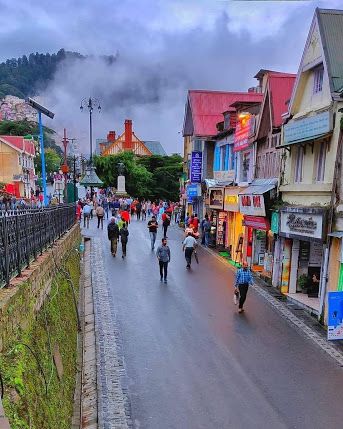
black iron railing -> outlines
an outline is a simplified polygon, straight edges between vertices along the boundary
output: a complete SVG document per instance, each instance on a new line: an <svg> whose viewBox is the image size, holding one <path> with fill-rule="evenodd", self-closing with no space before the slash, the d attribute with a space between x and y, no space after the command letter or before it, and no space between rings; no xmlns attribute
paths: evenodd
<svg viewBox="0 0 343 429"><path fill-rule="evenodd" d="M67 204L59 206L40 209L14 210L12 211L0 211L0 287L7 286L13 277L20 275L22 270L29 267L30 263L40 255L69 229L75 224L75 204Z"/></svg>

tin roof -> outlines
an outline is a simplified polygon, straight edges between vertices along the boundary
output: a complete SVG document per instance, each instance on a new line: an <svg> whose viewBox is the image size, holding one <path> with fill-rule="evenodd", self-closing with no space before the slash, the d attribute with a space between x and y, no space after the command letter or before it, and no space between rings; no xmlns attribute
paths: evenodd
<svg viewBox="0 0 343 429"><path fill-rule="evenodd" d="M331 92L341 92L343 89L343 51L342 47L343 35L343 10L339 10L321 9L317 8L316 11L322 42L324 54L328 71Z"/></svg>
<svg viewBox="0 0 343 429"><path fill-rule="evenodd" d="M7 144L15 149L26 153L34 156L35 154L35 148L33 140L28 140L21 136L14 136L12 135L8 136L4 135L0 135L0 139Z"/></svg>
<svg viewBox="0 0 343 429"><path fill-rule="evenodd" d="M296 78L296 74L278 73L273 72L268 75L269 83L269 91L271 107L272 117L272 127L280 127L282 124L282 114L286 113L288 109L286 103L291 97L294 84Z"/></svg>
<svg viewBox="0 0 343 429"><path fill-rule="evenodd" d="M197 136L210 137L217 134L216 124L223 120L223 112L228 111L235 111L234 107L230 107L231 104L237 101L248 102L262 102L263 95L259 93L210 91L204 90L188 90L188 97L186 106L183 135L193 135ZM191 120L192 124L189 123Z"/></svg>

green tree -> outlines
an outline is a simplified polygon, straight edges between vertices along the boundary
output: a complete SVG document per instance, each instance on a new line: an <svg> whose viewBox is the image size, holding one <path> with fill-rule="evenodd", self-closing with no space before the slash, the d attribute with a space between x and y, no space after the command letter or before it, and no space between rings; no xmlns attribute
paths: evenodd
<svg viewBox="0 0 343 429"><path fill-rule="evenodd" d="M38 124L35 122L25 120L19 121L11 121L5 120L0 122L0 135L14 135L21 136L30 135L37 136L39 133ZM47 127L43 127L44 145L45 148L51 148L55 150L59 155L62 155L62 150L55 142L54 137L55 131ZM34 138L37 139L37 137Z"/></svg>
<svg viewBox="0 0 343 429"><path fill-rule="evenodd" d="M137 163L137 159L132 152L124 152L116 155L104 156L95 156L93 160L96 167L97 174L104 183L104 186L117 187L118 167L118 163L123 163L125 166L126 190L130 195L137 197L145 197L151 193L152 175L144 166Z"/></svg>
<svg viewBox="0 0 343 429"><path fill-rule="evenodd" d="M146 169L153 172L151 192L148 197L152 199L159 199L159 198L167 200L176 201L179 199L179 178L182 173L182 157L177 154L169 156L154 155L150 157L143 157L138 160L138 164L145 166Z"/></svg>
<svg viewBox="0 0 343 429"><path fill-rule="evenodd" d="M60 167L62 160L61 156L53 149L51 148L46 148L44 151L45 156L46 172L47 174L51 173L56 172L60 169ZM41 173L41 154L40 154L35 157L35 169L36 173L40 175Z"/></svg>

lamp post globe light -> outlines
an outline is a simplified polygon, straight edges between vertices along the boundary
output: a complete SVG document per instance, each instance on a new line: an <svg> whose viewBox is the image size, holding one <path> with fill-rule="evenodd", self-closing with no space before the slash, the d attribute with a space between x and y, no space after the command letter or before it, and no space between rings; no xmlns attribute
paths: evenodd
<svg viewBox="0 0 343 429"><path fill-rule="evenodd" d="M97 108L100 114L101 108L100 103L98 99L93 97L88 97L90 98L85 98L81 100L80 108L81 112L86 108L88 109L89 113L89 129L90 151L90 158L89 165L86 169L86 173L80 182L80 184L86 187L90 186L92 192L92 187L97 186L95 187L100 187L104 184L99 178L96 173L93 164L93 158L92 135L92 115L94 108Z"/></svg>

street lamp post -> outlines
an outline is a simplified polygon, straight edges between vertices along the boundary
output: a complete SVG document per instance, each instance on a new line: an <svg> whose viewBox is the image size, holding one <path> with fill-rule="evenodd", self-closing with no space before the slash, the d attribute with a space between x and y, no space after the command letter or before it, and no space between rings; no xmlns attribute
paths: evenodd
<svg viewBox="0 0 343 429"><path fill-rule="evenodd" d="M88 108L89 114L89 124L90 134L89 138L90 142L90 166L92 166L93 153L92 140L92 114L95 106L98 110L100 114L101 108L100 103L98 99L96 98L88 97L90 98L84 98L81 102L80 109L82 112L85 107Z"/></svg>
<svg viewBox="0 0 343 429"><path fill-rule="evenodd" d="M93 187L95 186L99 187L103 185L103 183L96 174L95 169L93 165L93 158L92 135L92 118L93 108L97 108L100 114L101 108L100 103L98 99L90 97L88 99L84 98L81 102L80 109L82 112L85 107L88 108L89 114L89 118L90 138L89 136L90 144L90 159L88 168L86 169L86 173L82 180L81 180L80 184L86 187L89 186L91 187L91 198L93 195Z"/></svg>
<svg viewBox="0 0 343 429"><path fill-rule="evenodd" d="M43 204L44 206L48 205L47 191L46 180L45 157L44 148L43 131L42 120L42 113L52 119L54 118L54 113L50 111L46 108L38 103L34 100L28 97L27 103L36 110L38 114L40 148L41 153L42 175L43 193L44 197Z"/></svg>

